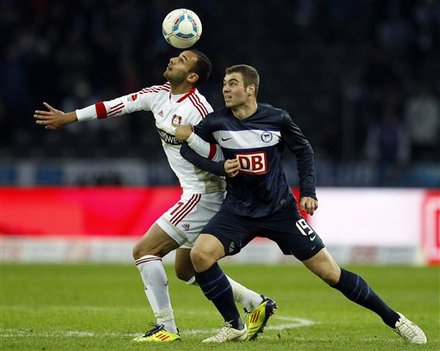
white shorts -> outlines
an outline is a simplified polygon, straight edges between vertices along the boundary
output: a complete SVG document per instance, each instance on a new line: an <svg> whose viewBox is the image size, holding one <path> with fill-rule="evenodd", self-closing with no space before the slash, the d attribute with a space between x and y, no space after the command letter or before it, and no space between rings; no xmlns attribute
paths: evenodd
<svg viewBox="0 0 440 351"><path fill-rule="evenodd" d="M156 222L163 230L183 248L191 248L203 228L207 223L219 210L224 200L225 193L221 192L216 193L200 194L183 193L179 201L160 217Z"/></svg>

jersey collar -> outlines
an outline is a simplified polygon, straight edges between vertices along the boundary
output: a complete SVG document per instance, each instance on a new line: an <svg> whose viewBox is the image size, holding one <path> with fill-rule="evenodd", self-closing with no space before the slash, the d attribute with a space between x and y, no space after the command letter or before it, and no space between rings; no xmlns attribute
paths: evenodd
<svg viewBox="0 0 440 351"><path fill-rule="evenodd" d="M192 89L177 100L177 103L179 103L186 99L186 98L192 94L194 94L194 93L196 90L196 88L192 88Z"/></svg>

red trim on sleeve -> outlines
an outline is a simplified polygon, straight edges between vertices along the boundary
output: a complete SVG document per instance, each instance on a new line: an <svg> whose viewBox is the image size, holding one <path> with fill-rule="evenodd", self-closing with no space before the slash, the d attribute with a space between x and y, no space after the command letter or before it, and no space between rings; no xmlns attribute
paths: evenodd
<svg viewBox="0 0 440 351"><path fill-rule="evenodd" d="M210 144L210 149L208 157L211 161L213 159L216 153L216 145L214 144Z"/></svg>
<svg viewBox="0 0 440 351"><path fill-rule="evenodd" d="M104 104L101 100L101 102L97 102L95 105L96 113L97 113L97 117L98 119L102 119L107 117L107 112Z"/></svg>

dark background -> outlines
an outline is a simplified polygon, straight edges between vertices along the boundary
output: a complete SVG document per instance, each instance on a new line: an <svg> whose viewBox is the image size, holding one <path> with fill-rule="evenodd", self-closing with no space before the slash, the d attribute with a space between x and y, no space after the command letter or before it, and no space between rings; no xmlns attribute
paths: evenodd
<svg viewBox="0 0 440 351"><path fill-rule="evenodd" d="M169 46L161 36L161 23L167 12L180 7L190 8L198 14L203 24L203 34L196 47L210 56L214 67L210 80L199 88L215 108L222 106L221 87L225 67L239 63L247 63L257 68L261 78L259 100L288 110L315 148L318 185L343 186L362 185L375 186L440 187L440 2L435 0L292 0L251 1L247 0L152 1L144 0L100 1L0 0L1 55L0 60L0 183L21 185L16 163L25 160L36 163L65 161L127 158L141 160L148 167L165 159L151 113L136 113L127 118L88 122L71 126L61 131L49 132L36 125L32 116L35 109L41 109L43 100L62 110L69 111L136 91L146 86L163 83L162 74L170 58L180 53ZM375 172L364 184L355 172ZM49 181L32 181L37 184L63 183L62 177ZM121 183L116 173L114 178L103 180L104 184Z"/></svg>

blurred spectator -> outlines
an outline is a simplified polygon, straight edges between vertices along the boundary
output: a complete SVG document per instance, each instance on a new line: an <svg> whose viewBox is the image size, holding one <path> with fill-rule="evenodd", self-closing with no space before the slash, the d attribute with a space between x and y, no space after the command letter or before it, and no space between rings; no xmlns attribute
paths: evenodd
<svg viewBox="0 0 440 351"><path fill-rule="evenodd" d="M406 127L408 131L412 150L413 159L422 160L440 160L440 101L438 97L434 95L431 86L425 82L420 83L416 92L407 99L404 108L404 115Z"/></svg>
<svg viewBox="0 0 440 351"><path fill-rule="evenodd" d="M398 105L402 107L412 147L411 161L438 161L440 153L439 111L440 0L275 0L271 2L248 0L196 0L189 2L181 0L106 0L101 2L86 0L68 2L49 0L1 0L0 5L0 37L2 44L0 55L0 153L1 159L123 157L150 160L158 159L159 142L152 118L133 118L109 121L84 130L78 125L54 135L35 125L32 116L34 110L40 107L44 99L57 106L88 106L87 95L93 101L136 91L153 82L161 82L164 67L159 63L179 51L167 45L161 34L161 21L171 9L188 6L198 13L203 23L203 36L196 46L213 58L213 70L210 80L200 88L215 108L222 106L221 87L225 67L238 62L248 63L258 68L264 81L270 82L260 93L262 101L270 101L289 110L302 126L304 132L316 148L318 157L333 162L360 162L366 157L363 149L371 114L375 106L382 103L387 90L399 90ZM432 91L413 94L409 90L416 81L425 80Z"/></svg>
<svg viewBox="0 0 440 351"><path fill-rule="evenodd" d="M379 172L378 177L378 185L383 186L394 185L400 169L408 164L409 158L409 147L408 138L402 121L397 113L397 109L391 102L386 102L381 111L378 119L372 122L368 128L365 146L366 155L368 160L377 164Z"/></svg>
<svg viewBox="0 0 440 351"><path fill-rule="evenodd" d="M403 2L399 0L392 0L387 2L385 19L377 25L378 38L382 48L399 52L405 54L409 48L414 36L413 30L410 23L407 18L404 17L403 8L405 6Z"/></svg>

